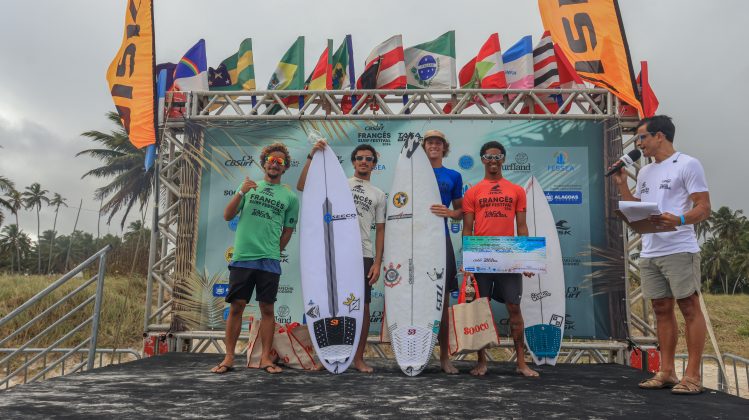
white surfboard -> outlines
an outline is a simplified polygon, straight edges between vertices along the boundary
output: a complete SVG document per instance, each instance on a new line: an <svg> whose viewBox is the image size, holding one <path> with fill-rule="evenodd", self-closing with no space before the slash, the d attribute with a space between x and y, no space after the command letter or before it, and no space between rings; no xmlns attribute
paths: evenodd
<svg viewBox="0 0 749 420"><path fill-rule="evenodd" d="M306 321L317 353L321 362L330 372L339 374L345 371L351 363L359 342L364 303L363 264L362 249L356 209L347 179L335 153L328 145L324 151L315 153L309 169L302 200L300 223L300 247L301 277Z"/></svg>
<svg viewBox="0 0 749 420"><path fill-rule="evenodd" d="M397 163L388 199L383 267L383 279L385 287L385 304L387 325L391 338L391 344L398 363L403 372L410 376L418 375L427 365L432 354L439 330L445 290L445 236L443 220L430 212L430 205L441 203L436 177L424 151L417 138L405 142Z"/></svg>
<svg viewBox="0 0 749 420"><path fill-rule="evenodd" d="M525 342L536 365L555 365L561 345L565 321L565 284L561 249L555 221L546 197L542 188L535 177L531 177L526 184L527 208L526 218L530 236L546 237L547 273L538 273L530 278L524 278L521 309L525 324Z"/></svg>

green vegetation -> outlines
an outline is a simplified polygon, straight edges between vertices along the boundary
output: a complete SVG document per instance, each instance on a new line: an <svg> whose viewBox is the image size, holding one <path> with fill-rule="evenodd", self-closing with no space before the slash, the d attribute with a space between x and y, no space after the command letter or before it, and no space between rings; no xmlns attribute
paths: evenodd
<svg viewBox="0 0 749 420"><path fill-rule="evenodd" d="M145 298L145 277L132 277L114 276L110 274L105 277L104 297L101 314L98 347L105 348L134 348L139 350L142 346L143 318L143 309ZM0 277L0 318L26 301L54 281L57 277L4 275ZM15 347L23 344L89 297L95 294L96 283L94 282L69 301L30 327L26 332L12 340L6 347ZM24 311L14 322L0 329L0 337L4 337L65 296L96 274L92 271L81 278L74 279L42 300L42 304ZM93 310L93 301L79 313L63 322L47 336L34 343L31 347L42 347L50 344L89 317ZM90 333L90 326L60 345L60 347L74 346Z"/></svg>

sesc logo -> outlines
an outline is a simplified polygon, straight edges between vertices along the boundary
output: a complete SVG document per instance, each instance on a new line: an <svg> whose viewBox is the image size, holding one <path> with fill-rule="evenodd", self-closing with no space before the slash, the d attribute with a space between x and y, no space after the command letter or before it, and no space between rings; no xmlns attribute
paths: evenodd
<svg viewBox="0 0 749 420"><path fill-rule="evenodd" d="M572 231L571 228L566 220L560 220L556 222L556 226L557 232L559 236L570 235L572 235Z"/></svg>
<svg viewBox="0 0 749 420"><path fill-rule="evenodd" d="M565 151L559 151L554 154L554 163L547 166L547 172L572 172L577 168L573 165L569 164L569 154Z"/></svg>

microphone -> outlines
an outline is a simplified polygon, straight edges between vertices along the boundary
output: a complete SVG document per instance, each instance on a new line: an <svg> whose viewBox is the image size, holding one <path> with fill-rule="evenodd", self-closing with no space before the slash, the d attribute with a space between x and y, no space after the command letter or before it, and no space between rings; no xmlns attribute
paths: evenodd
<svg viewBox="0 0 749 420"><path fill-rule="evenodd" d="M628 167L633 165L635 161L640 159L641 155L641 151L638 149L634 149L627 154L621 157L617 162L613 164L610 170L604 176L608 177L617 172L623 167Z"/></svg>

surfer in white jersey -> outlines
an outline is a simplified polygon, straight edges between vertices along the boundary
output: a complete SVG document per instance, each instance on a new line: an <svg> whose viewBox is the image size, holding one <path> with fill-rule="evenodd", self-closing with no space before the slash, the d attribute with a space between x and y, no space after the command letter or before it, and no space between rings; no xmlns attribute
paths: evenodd
<svg viewBox="0 0 749 420"><path fill-rule="evenodd" d="M450 146L445 134L438 130L429 130L424 133L423 146L435 174L440 192L441 203L432 205L430 209L432 213L445 219L446 257L446 274L445 283L447 292L451 292L458 289L456 260L449 232L447 226L447 218L459 220L463 218L462 205L462 177L459 172L443 167L443 159L448 155ZM442 370L450 375L459 373L450 360L449 355L449 315L448 309L450 293L445 293L442 316L438 338L440 349L440 362ZM452 210L449 208L452 203Z"/></svg>
<svg viewBox="0 0 749 420"><path fill-rule="evenodd" d="M365 300L361 336L352 365L361 372L368 373L374 372L372 368L363 359L370 323L370 308L372 287L378 280L380 273L384 244L386 200L385 193L370 183L371 174L377 162L377 154L375 148L368 144L361 144L352 151L351 162L354 168L354 176L349 179L349 183L356 207L360 229L362 245L365 279L363 279L365 286ZM324 140L320 140L314 145L300 176L297 186L298 190L303 191L312 156L315 152L324 150L327 144ZM373 224L376 230L374 247L370 238Z"/></svg>
<svg viewBox="0 0 749 420"><path fill-rule="evenodd" d="M627 173L622 169L613 176L623 201L656 202L662 214L651 216L651 221L662 227L677 230L660 233L643 234L640 258L641 286L643 295L651 300L656 318L657 332L661 358L661 369L651 378L639 383L640 388L651 389L672 388L672 394L698 394L702 392L700 369L706 334L706 325L699 298L700 278L700 251L693 225L705 220L711 215L711 206L707 184L703 168L697 159L675 150L673 146L675 127L670 117L660 115L640 120L635 136L637 146L641 149L644 156L655 160L639 170L635 193L630 192ZM674 309L676 302L685 320L685 333L688 352L688 362L681 381L676 376L674 361L678 332Z"/></svg>

